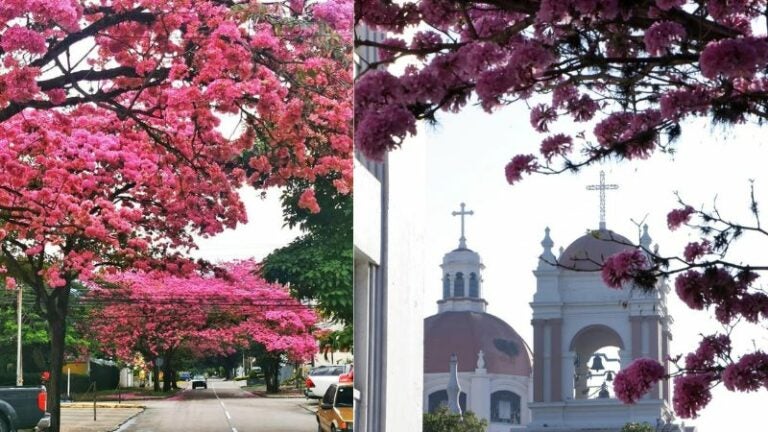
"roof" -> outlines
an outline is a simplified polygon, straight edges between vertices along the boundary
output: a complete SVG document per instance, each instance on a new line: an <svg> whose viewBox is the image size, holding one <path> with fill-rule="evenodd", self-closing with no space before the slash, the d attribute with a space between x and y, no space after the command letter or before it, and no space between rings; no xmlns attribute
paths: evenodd
<svg viewBox="0 0 768 432"><path fill-rule="evenodd" d="M599 271L605 259L612 255L622 251L635 248L632 242L626 238L610 230L597 230L588 233L572 242L564 251L561 255L558 261L559 265L564 268L582 271Z"/></svg>
<svg viewBox="0 0 768 432"><path fill-rule="evenodd" d="M496 316L482 312L464 311L440 313L426 318L424 322L424 336L425 340L424 357L424 373L448 373L450 354L457 353L459 372L471 372L475 370L479 351L484 351L485 366L488 373L527 376L531 376L531 363L529 350L523 339L505 322Z"/></svg>

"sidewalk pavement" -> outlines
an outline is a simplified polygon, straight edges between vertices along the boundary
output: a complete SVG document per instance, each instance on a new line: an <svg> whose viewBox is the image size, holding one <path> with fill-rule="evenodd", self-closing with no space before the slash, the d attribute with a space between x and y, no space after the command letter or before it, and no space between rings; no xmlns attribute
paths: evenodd
<svg viewBox="0 0 768 432"><path fill-rule="evenodd" d="M144 407L136 404L97 403L96 416L96 422L94 419L93 404L77 403L71 404L62 404L61 416L62 432L109 432L117 430L120 426L131 418L139 414L144 411Z"/></svg>

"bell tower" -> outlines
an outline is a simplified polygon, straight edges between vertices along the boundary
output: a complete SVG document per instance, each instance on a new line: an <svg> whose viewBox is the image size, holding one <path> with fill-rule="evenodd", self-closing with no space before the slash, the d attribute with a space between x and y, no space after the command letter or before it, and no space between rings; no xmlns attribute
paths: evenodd
<svg viewBox="0 0 768 432"><path fill-rule="evenodd" d="M439 313L451 311L464 311L485 312L487 304L482 295L482 270L485 268L478 253L468 248L465 235L465 216L473 215L475 211L467 210L465 204L461 202L459 211L453 211L452 216L461 216L461 232L458 247L444 255L443 262L441 266L443 275L442 280L442 298L438 302L438 309Z"/></svg>
<svg viewBox="0 0 768 432"><path fill-rule="evenodd" d="M671 420L670 392L668 382L662 382L634 405L626 405L614 397L612 382L617 371L626 367L635 359L644 357L657 360L670 370L666 360L671 339L666 301L669 287L663 280L649 293L627 287L619 290L609 288L602 280L600 269L604 259L618 252L638 247L626 238L606 228L602 219L600 228L577 239L556 257L552 250L554 243L547 228L542 242L543 250L534 274L538 283L532 303L534 340L532 421L528 431L549 431L563 429L570 431L602 429L619 431L628 422L647 422L652 425ZM639 245L649 249L651 241L646 226Z"/></svg>

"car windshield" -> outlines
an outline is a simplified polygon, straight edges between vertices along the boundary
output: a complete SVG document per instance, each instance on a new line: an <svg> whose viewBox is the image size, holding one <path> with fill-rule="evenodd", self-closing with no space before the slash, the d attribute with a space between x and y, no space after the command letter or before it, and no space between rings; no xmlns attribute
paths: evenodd
<svg viewBox="0 0 768 432"><path fill-rule="evenodd" d="M197 380L205 380L205 377L201 375L197 375L192 379Z"/></svg>
<svg viewBox="0 0 768 432"><path fill-rule="evenodd" d="M345 370L344 366L321 366L323 367L318 367L312 370L309 375L318 376L337 376L343 374Z"/></svg>
<svg viewBox="0 0 768 432"><path fill-rule="evenodd" d="M353 407L353 389L350 385L350 387L339 387L336 398L335 407Z"/></svg>

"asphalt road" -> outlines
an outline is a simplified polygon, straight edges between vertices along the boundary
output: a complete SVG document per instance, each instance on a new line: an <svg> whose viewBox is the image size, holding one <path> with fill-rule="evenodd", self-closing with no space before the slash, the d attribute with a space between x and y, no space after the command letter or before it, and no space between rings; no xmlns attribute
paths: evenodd
<svg viewBox="0 0 768 432"><path fill-rule="evenodd" d="M256 397L240 389L235 382L208 380L208 389L185 390L173 398L149 403L145 411L119 428L118 432L169 432L173 431L210 432L311 432L318 430L313 412L315 407L304 399L288 398L266 398Z"/></svg>

